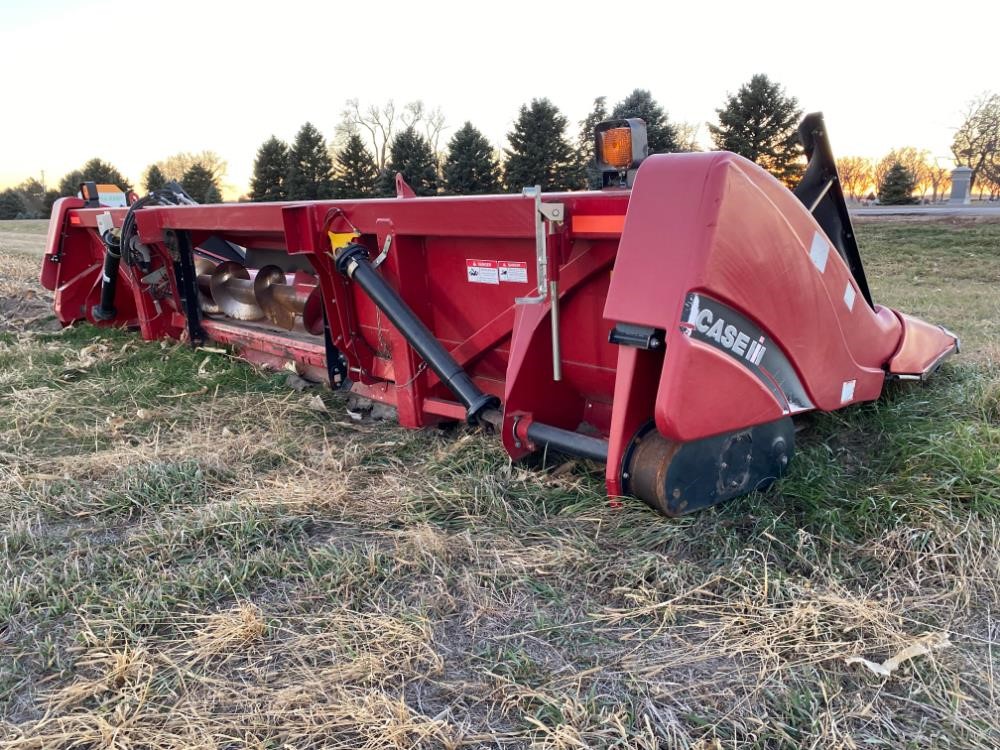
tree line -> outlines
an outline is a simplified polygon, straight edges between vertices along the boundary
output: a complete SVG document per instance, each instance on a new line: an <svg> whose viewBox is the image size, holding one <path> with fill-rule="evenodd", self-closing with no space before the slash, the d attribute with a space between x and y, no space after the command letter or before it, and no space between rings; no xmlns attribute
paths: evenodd
<svg viewBox="0 0 1000 750"><path fill-rule="evenodd" d="M856 201L874 200L877 196L882 203L893 202L886 190L898 192L902 202L916 202L929 196L932 203L947 196L951 180L951 168L931 158L929 151L909 147L893 148L879 160L855 156L845 156L837 159L838 172L845 195Z"/></svg>
<svg viewBox="0 0 1000 750"><path fill-rule="evenodd" d="M601 177L594 167L593 128L600 120L637 117L646 122L650 154L699 150L697 125L673 121L647 89L636 89L610 107L605 96L598 97L574 134L568 120L548 98L537 98L521 106L503 149L498 151L473 123L466 121L441 148L445 119L440 109L428 110L422 102L362 106L358 99L347 100L332 138L332 147L317 126L307 121L289 144L272 135L256 151L248 200L263 201L367 198L395 195L395 175L400 172L417 195L463 195L518 191L536 183L549 192L601 187ZM755 75L735 92L727 95L708 129L714 148L731 151L753 160L790 187L798 181L805 164L796 132L802 113L796 98L765 75ZM845 193L856 201L878 195L883 202L911 202L930 194L933 201L945 195L951 170L932 161L927 151L908 147L895 149L879 160L845 156L837 161ZM970 104L952 145L955 162L972 168L974 187L1000 197L1000 94L986 94ZM109 182L131 190L131 185L113 165L94 158L61 179L58 190L49 190L33 179L0 194L0 218L46 216L57 196L75 194L80 181ZM226 163L212 151L176 154L147 167L142 186L151 191L174 179L200 203L219 202Z"/></svg>
<svg viewBox="0 0 1000 750"><path fill-rule="evenodd" d="M438 109L429 113L419 101L398 110L392 103L362 108L357 100L348 100L334 137L342 144L332 150L316 126L306 122L289 145L272 136L257 150L249 199L253 200L352 199L395 195L395 174L401 174L417 195L462 195L520 191L524 186L539 185L546 191L565 191L599 187L602 179L594 168L593 126L604 119L637 117L645 120L650 154L697 150L696 130L686 124L672 122L663 106L647 90L637 89L610 108L605 97L597 97L575 134L570 132L570 122L548 98L538 98L521 106L503 150L498 152L480 130L467 120L450 138L442 154L437 147L444 121ZM757 161L791 185L801 173L801 147L794 132L802 113L795 98L787 95L782 87L759 74L726 101L719 113L719 124L709 127L717 148L735 151ZM766 110L767 118L753 115Z"/></svg>
<svg viewBox="0 0 1000 750"><path fill-rule="evenodd" d="M0 193L0 219L21 219L44 218L50 216L53 203L59 197L77 195L81 183L91 181L101 184L113 184L127 192L133 189L131 182L113 165L98 158L88 160L80 169L69 172L60 180L58 189L48 189L38 180L31 178L14 187ZM147 192L160 188L169 181L179 182L198 203L221 203L221 180L227 168L227 163L211 150L198 153L182 152L148 166L145 174L144 187Z"/></svg>
<svg viewBox="0 0 1000 750"><path fill-rule="evenodd" d="M896 204L918 202L928 197L934 202L947 196L951 182L951 168L932 158L927 150L904 147L893 149L879 160L851 155L837 159L838 172L845 194L856 201L871 200L877 197L881 203ZM954 164L972 169L970 191L981 198L1000 199L1000 94L986 93L971 101L963 114L963 122L956 131L951 147Z"/></svg>

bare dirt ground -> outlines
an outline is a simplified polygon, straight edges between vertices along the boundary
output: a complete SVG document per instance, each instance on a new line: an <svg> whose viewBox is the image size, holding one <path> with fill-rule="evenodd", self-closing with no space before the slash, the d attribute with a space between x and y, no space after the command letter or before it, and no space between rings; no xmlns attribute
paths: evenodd
<svg viewBox="0 0 1000 750"><path fill-rule="evenodd" d="M814 418L798 437L791 475L772 489L684 519L664 519L633 500L617 511L606 507L600 466L554 457L513 465L491 435L465 428L408 432L392 423L353 418L346 395L317 388L293 390L281 374L264 373L223 354L82 326L55 332L37 279L45 223L0 223L0 746L7 748L507 748L1000 748L1000 308L1000 224L963 221L864 221L858 231L875 299L954 329L966 350L929 382L892 386L882 401Z"/></svg>

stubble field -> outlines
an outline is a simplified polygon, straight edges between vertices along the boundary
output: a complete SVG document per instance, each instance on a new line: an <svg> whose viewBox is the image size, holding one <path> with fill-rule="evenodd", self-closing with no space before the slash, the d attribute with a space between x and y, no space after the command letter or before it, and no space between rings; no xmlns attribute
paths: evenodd
<svg viewBox="0 0 1000 750"><path fill-rule="evenodd" d="M284 375L260 372L229 356L85 326L59 331L48 314L49 296L36 284L46 222L0 222L0 745L6 748L398 748L421 747L655 748L902 747L996 748L1000 741L1000 223L957 221L892 223L881 219L857 228L876 300L949 327L963 337L963 352L928 383L893 385L882 401L814 418L801 434L791 476L771 490L681 520L662 519L636 500L608 509L599 466L563 459L512 465L492 436L465 428L408 433L391 422L351 418L343 393L289 388Z"/></svg>

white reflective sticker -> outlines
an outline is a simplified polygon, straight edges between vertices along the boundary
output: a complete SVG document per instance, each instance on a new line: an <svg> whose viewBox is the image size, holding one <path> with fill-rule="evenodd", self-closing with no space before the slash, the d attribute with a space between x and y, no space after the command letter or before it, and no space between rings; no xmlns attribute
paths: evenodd
<svg viewBox="0 0 1000 750"><path fill-rule="evenodd" d="M813 239L810 250L810 259L822 274L825 270L829 253L829 245L826 239L820 232L816 232Z"/></svg>
<svg viewBox="0 0 1000 750"><path fill-rule="evenodd" d="M854 399L856 380L851 380L849 381L845 381L842 386L841 403L846 403Z"/></svg>
<svg viewBox="0 0 1000 750"><path fill-rule="evenodd" d="M856 293L852 283L848 280L845 290L843 299L848 309L852 311L856 296Z"/></svg>

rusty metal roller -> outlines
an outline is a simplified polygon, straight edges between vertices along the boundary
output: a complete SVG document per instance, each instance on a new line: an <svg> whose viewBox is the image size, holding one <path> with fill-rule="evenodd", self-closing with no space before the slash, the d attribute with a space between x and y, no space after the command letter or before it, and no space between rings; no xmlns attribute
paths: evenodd
<svg viewBox="0 0 1000 750"><path fill-rule="evenodd" d="M226 261L218 265L211 274L210 285L212 297L223 314L238 320L254 321L264 317L264 311L258 303L249 271L243 266L233 261Z"/></svg>
<svg viewBox="0 0 1000 750"><path fill-rule="evenodd" d="M316 334L322 332L323 323L319 287L304 289L287 283L285 272L276 266L270 265L260 269L254 280L254 290L256 299L267 318L277 326L290 330L294 327L296 315L302 315L304 327L311 333Z"/></svg>

